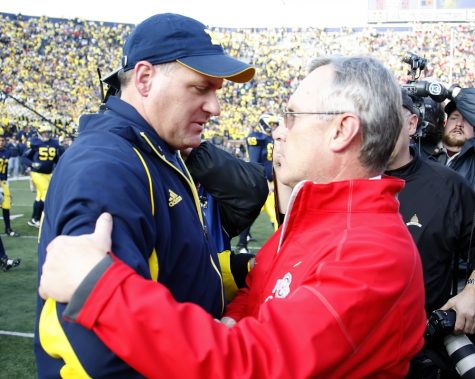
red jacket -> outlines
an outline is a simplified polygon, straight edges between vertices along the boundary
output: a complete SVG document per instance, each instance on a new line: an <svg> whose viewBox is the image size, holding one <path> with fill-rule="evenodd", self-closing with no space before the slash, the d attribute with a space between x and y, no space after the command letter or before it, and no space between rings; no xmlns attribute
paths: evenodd
<svg viewBox="0 0 475 379"><path fill-rule="evenodd" d="M226 314L240 320L237 325L229 329L214 320L196 305L187 303L177 304L162 285L144 279L116 259L101 277L77 316L74 310L69 309L66 314L92 330L119 356L144 375L153 378L399 378L407 373L410 359L422 347L425 324L423 279L419 256L412 239L401 219L395 194L402 188L404 182L391 178L379 180L355 180L322 185L305 183L294 191L287 217L283 225L258 253L255 267L248 277L249 290L241 290ZM81 304L83 299L74 299L70 306Z"/></svg>

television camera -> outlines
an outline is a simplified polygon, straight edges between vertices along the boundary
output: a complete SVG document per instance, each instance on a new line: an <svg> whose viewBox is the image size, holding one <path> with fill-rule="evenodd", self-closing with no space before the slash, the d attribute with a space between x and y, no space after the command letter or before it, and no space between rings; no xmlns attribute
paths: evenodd
<svg viewBox="0 0 475 379"><path fill-rule="evenodd" d="M454 84L448 90L444 85L437 81L433 81L419 80L422 71L426 69L428 63L427 59L421 57L411 52L407 52L401 60L410 66L408 73L411 77L406 84L400 86L408 92L412 99L417 110L419 119L418 129L415 137L421 139L427 136L428 129L437 130L432 110L435 108L434 102L441 103L447 99L453 100L455 88L461 89L458 84Z"/></svg>

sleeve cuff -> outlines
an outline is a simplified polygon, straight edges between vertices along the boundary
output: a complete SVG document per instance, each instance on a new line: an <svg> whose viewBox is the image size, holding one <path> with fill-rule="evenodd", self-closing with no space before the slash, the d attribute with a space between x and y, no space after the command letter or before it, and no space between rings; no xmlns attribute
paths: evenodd
<svg viewBox="0 0 475 379"><path fill-rule="evenodd" d="M101 277L104 273L114 262L111 256L107 255L100 261L84 279L74 293L69 303L65 309L63 316L67 319L72 320L76 320L80 312L92 291Z"/></svg>

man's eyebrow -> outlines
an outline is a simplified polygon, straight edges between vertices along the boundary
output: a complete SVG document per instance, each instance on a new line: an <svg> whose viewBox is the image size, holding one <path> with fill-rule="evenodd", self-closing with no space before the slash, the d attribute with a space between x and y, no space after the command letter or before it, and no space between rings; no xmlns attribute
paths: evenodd
<svg viewBox="0 0 475 379"><path fill-rule="evenodd" d="M222 89L222 84L218 85L216 83L209 79L205 78L201 78L193 85L203 86L210 87L208 88Z"/></svg>

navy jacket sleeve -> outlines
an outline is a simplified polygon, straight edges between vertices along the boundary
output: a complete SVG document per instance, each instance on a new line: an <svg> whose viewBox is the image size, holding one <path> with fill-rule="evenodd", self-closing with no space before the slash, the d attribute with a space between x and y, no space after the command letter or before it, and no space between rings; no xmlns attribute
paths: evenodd
<svg viewBox="0 0 475 379"><path fill-rule="evenodd" d="M111 144L106 147L89 139L88 144L74 143L63 156L52 178L46 201L39 247L39 269L44 261L47 244L57 235L78 235L92 232L97 217L104 211L110 212L114 217L113 239L113 251L146 278L150 278L148 258L155 242L149 238L156 227L150 209L149 195L145 192L148 187L147 179L139 160L130 147L128 155ZM40 377L57 377L60 371L76 375L81 366L90 377L132 378L141 376L106 348L96 335L77 325L61 320L65 304L45 304L39 299L37 334L41 339L41 345L37 339L35 350ZM54 341L54 328L64 333L66 341ZM66 359L71 355L67 347L69 343L77 359ZM51 359L51 354L58 354L64 359ZM99 356L103 363L96 362ZM117 138L117 143L123 143Z"/></svg>
<svg viewBox="0 0 475 379"><path fill-rule="evenodd" d="M458 110L462 113L463 117L475 128L475 88L462 88L459 93L454 100Z"/></svg>

